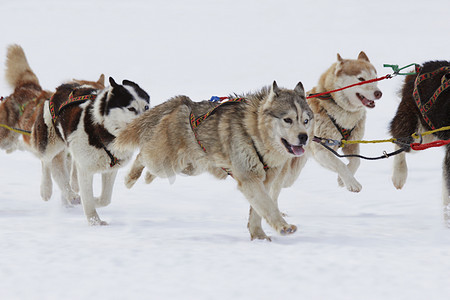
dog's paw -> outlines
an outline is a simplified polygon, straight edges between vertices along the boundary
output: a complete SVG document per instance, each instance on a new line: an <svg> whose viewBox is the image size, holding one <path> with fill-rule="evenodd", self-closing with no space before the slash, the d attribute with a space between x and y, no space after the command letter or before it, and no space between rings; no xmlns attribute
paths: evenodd
<svg viewBox="0 0 450 300"><path fill-rule="evenodd" d="M146 172L145 179L145 183L147 184L149 184L157 177L155 176L149 172Z"/></svg>
<svg viewBox="0 0 450 300"><path fill-rule="evenodd" d="M351 192L359 193L362 189L362 185L355 179L354 178L351 182L346 185L347 189Z"/></svg>
<svg viewBox="0 0 450 300"><path fill-rule="evenodd" d="M407 176L407 172L398 171L395 168L392 177L392 182L395 188L398 189L402 189L406 182Z"/></svg>
<svg viewBox="0 0 450 300"><path fill-rule="evenodd" d="M131 178L128 174L125 178L125 182L124 180L125 186L129 189L131 189L137 181L137 178Z"/></svg>
<svg viewBox="0 0 450 300"><path fill-rule="evenodd" d="M272 239L268 236L266 234L261 227L252 229L249 227L250 234L251 238L252 241L256 239L261 240L266 240L270 242L271 240Z"/></svg>
<svg viewBox="0 0 450 300"><path fill-rule="evenodd" d="M98 216L96 217L92 217L88 219L88 224L91 226L105 226L109 224L105 221L102 221Z"/></svg>
<svg viewBox="0 0 450 300"><path fill-rule="evenodd" d="M50 199L52 195L52 186L44 185L45 186L41 186L40 191L41 199L45 201L51 200Z"/></svg>
<svg viewBox="0 0 450 300"><path fill-rule="evenodd" d="M74 205L80 205L81 203L81 197L77 194L72 195L74 196L69 197L68 202L69 204Z"/></svg>
<svg viewBox="0 0 450 300"><path fill-rule="evenodd" d="M283 226L280 230L279 233L282 235L287 235L295 233L297 230L297 226L293 225L285 225L287 226Z"/></svg>

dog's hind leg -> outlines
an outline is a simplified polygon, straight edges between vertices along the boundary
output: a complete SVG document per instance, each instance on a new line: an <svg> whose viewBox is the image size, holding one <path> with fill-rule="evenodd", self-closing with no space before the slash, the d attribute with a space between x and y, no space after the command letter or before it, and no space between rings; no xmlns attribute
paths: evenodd
<svg viewBox="0 0 450 300"><path fill-rule="evenodd" d="M266 234L262 228L262 223L261 225L262 220L261 216L257 214L253 207L250 207L249 217L248 224L247 226L250 233L251 239L251 240L258 239L271 241L271 238L268 236Z"/></svg>
<svg viewBox="0 0 450 300"><path fill-rule="evenodd" d="M102 173L102 191L100 197L96 199L96 207L104 207L110 204L112 196L114 182L117 174L116 170L110 172Z"/></svg>
<svg viewBox="0 0 450 300"><path fill-rule="evenodd" d="M80 186L81 200L83 207L83 209L89 225L106 225L108 224L100 219L96 210L96 203L95 199L93 195L93 174L89 172L82 169L77 165L78 173L79 184Z"/></svg>
<svg viewBox="0 0 450 300"><path fill-rule="evenodd" d="M40 189L40 193L42 200L47 201L51 198L53 186L52 184L51 171L51 163L50 163L43 160L41 161L42 171L42 175Z"/></svg>
<svg viewBox="0 0 450 300"><path fill-rule="evenodd" d="M72 188L72 190L76 193L80 192L79 191L78 175L76 165L74 161L70 157L70 184Z"/></svg>
<svg viewBox="0 0 450 300"><path fill-rule="evenodd" d="M73 191L70 184L69 173L67 169L67 153L64 151L62 151L54 157L52 161L52 165L51 169L53 177L61 191L62 195L62 200L64 205L73 205L80 204L80 196Z"/></svg>
<svg viewBox="0 0 450 300"><path fill-rule="evenodd" d="M140 153L139 153L136 158L130 170L126 176L125 179L125 183L126 187L130 189L134 185L141 175L144 168L144 166L141 162L141 158L142 154ZM148 182L149 183L152 181Z"/></svg>
<svg viewBox="0 0 450 300"><path fill-rule="evenodd" d="M449 199L450 191L450 146L447 146L443 166L443 190L442 194L443 200L444 220L447 226L450 228L450 197Z"/></svg>
<svg viewBox="0 0 450 300"><path fill-rule="evenodd" d="M394 156L392 182L396 189L402 189L407 180L408 170L405 153L405 151ZM395 145L395 150L399 150L401 148L397 145Z"/></svg>

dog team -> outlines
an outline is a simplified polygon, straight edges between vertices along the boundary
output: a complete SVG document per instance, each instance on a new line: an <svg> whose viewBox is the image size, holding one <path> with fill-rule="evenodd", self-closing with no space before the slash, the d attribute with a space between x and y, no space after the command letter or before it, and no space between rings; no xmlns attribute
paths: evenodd
<svg viewBox="0 0 450 300"><path fill-rule="evenodd" d="M262 218L280 235L290 235L298 228L286 222L278 207L278 197L282 188L292 186L311 155L320 165L337 173L338 184L353 192L358 192L363 188L354 176L360 164L359 144L346 144L342 149L343 153L353 155L346 164L320 144L312 142L315 136L336 140L361 140L364 135L367 108L371 109L382 95L375 82L370 82L336 92L326 93L360 82L370 81L378 76L366 53L360 52L356 59L343 59L338 53L337 60L320 77L316 86L306 93L301 81L292 89L282 88L275 82L253 93L225 97L219 101L192 101L188 96L176 96L150 109L150 95L134 81L124 80L119 84L111 76L106 87L104 74L96 81L74 80L62 84L53 91L44 90L28 63L23 49L17 45L10 45L7 52L5 78L14 91L0 102L0 148L10 153L17 149L30 151L41 160L42 172L40 190L41 198L46 201L51 198L54 180L61 191L63 201L67 206L81 203L89 225L107 225L99 216L95 208L107 206L111 201L113 186L118 169L132 159L135 149L140 150L125 179L126 187L131 188L146 168L145 182L150 183L156 177L170 178L177 174L196 175L208 171L220 180L230 176L237 182L237 186L250 204L248 227L252 239L270 239L261 226ZM402 99L390 126L391 135L401 142L395 146L409 152L413 134L450 125L450 61L435 61L423 64L416 75L407 75L402 91ZM450 227L450 146L447 146L443 167L444 220ZM407 166L404 152L394 157L393 185L398 189L402 188L407 178ZM102 175L102 189L99 197L94 197L93 176L98 173ZM450 139L449 131L440 131L430 135L436 139ZM310 97L305 95L324 94L326 96Z"/></svg>

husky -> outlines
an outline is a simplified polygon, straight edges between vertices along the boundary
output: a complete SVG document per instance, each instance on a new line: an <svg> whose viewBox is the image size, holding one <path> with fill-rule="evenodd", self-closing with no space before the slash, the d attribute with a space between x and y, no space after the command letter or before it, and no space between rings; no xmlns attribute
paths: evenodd
<svg viewBox="0 0 450 300"><path fill-rule="evenodd" d="M309 98L308 103L314 113L314 135L318 137L337 140L359 140L363 138L365 128L366 108L371 109L375 107L375 101L382 97L382 93L378 88L376 83L369 83L329 94L325 97L315 98ZM322 74L317 85L307 93L310 95L336 90L355 83L377 78L376 70L365 53L361 51L356 59L344 59L337 53L337 60L326 72ZM311 144L312 155L318 163L324 167L338 173L338 184L345 187L352 192L359 192L363 186L358 182L354 176L360 164L360 158L350 157L347 165L318 143ZM342 148L343 154L359 154L360 148L358 144L351 144Z"/></svg>
<svg viewBox="0 0 450 300"><path fill-rule="evenodd" d="M150 183L155 177L170 177L180 173L193 176L208 171L220 180L230 175L237 181L238 188L248 200L251 206L248 227L252 239L270 239L261 228L261 216L280 234L285 235L294 233L297 227L286 222L278 209L277 198L282 188L293 184L291 170L302 163L306 148L311 138L313 115L306 102L303 85L299 82L293 90L279 88L275 81L271 86L263 88L259 91L238 97L219 104L208 101L195 102L186 96L176 96L146 112L131 123L119 135L114 142L114 148L118 151L131 151L137 148L141 149L125 179L126 187L131 188L140 176L144 168L147 168L146 182Z"/></svg>
<svg viewBox="0 0 450 300"><path fill-rule="evenodd" d="M407 152L411 151L408 145L414 141L413 134L438 129L443 127L450 126L450 80L450 61L429 61L417 68L417 74L406 76L401 92L401 100L396 113L390 124L390 134L400 142L396 145L396 149L404 148ZM443 164L443 186L442 193L444 212L444 219L448 227L450 227L450 146L446 145L446 152ZM408 170L406 160L405 151L394 157L392 181L394 186L398 189L402 189L406 182ZM450 131L440 131L432 134L424 136L423 142L430 142L437 139L444 140L450 140Z"/></svg>
<svg viewBox="0 0 450 300"><path fill-rule="evenodd" d="M29 65L22 47L18 45L10 45L7 50L6 68L5 77L8 83L14 90L12 94L4 98L0 104L0 123L11 128L20 128L26 131L30 131L35 115L36 108L53 94L49 91L43 90L37 77ZM21 134L13 131L5 127L0 127L0 148L9 153L19 149L23 149L20 139Z"/></svg>
<svg viewBox="0 0 450 300"><path fill-rule="evenodd" d="M53 93L47 90L43 90L36 75L32 70L28 62L22 47L18 45L10 45L7 50L6 71L5 76L9 85L15 90L12 94L4 99L0 105L0 124L7 126L0 127L0 148L5 150L9 153L15 150L31 150L29 146L30 140L29 131L30 133L37 117L42 111L43 103L50 98ZM72 187L63 184L65 181L64 174L61 170L66 167L68 157L65 152L60 152L53 160L49 166L43 169L43 176L41 180L40 194L42 199L46 201L49 200L52 194L52 174L62 193L62 200L64 205L68 205L79 204L80 199ZM19 129L20 131L13 131L10 129Z"/></svg>
<svg viewBox="0 0 450 300"><path fill-rule="evenodd" d="M50 100L44 102L42 114L39 114L33 127L30 143L45 167L49 165L56 155L67 149L70 154L77 171L81 200L86 217L90 225L108 225L99 218L96 208L107 206L111 200L113 186L118 168L129 161L133 153L129 151L116 151L111 148L111 143L126 125L149 108L150 97L138 84L125 79L120 86L110 76L109 80L110 86L106 88L100 88L96 83L84 81L73 81L60 85ZM100 197L94 199L93 190L93 177L95 173L102 173L102 189Z"/></svg>

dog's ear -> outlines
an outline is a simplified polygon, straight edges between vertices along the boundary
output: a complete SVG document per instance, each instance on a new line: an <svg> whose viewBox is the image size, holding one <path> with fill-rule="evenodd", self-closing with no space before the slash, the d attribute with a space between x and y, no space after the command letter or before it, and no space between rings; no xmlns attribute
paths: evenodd
<svg viewBox="0 0 450 300"><path fill-rule="evenodd" d="M341 57L339 53L337 53L337 61L339 62L343 62L343 58Z"/></svg>
<svg viewBox="0 0 450 300"><path fill-rule="evenodd" d="M122 84L125 85L131 86L137 88L139 88L139 85L134 82L127 80L123 80Z"/></svg>
<svg viewBox="0 0 450 300"><path fill-rule="evenodd" d="M103 74L102 73L97 81L97 83L103 86L104 86L105 82L105 75Z"/></svg>
<svg viewBox="0 0 450 300"><path fill-rule="evenodd" d="M303 96L305 95L304 87L303 86L302 82L298 82L298 83L294 89L294 91Z"/></svg>
<svg viewBox="0 0 450 300"><path fill-rule="evenodd" d="M114 88L118 87L119 86L114 80L112 77L109 77L109 81L111 86Z"/></svg>
<svg viewBox="0 0 450 300"><path fill-rule="evenodd" d="M364 60L368 62L370 62L369 58L368 57L365 53L364 51L361 51L358 56L358 60Z"/></svg>
<svg viewBox="0 0 450 300"><path fill-rule="evenodd" d="M272 85L271 91L272 91L277 97L280 91L280 89L277 84L275 80L274 81Z"/></svg>

